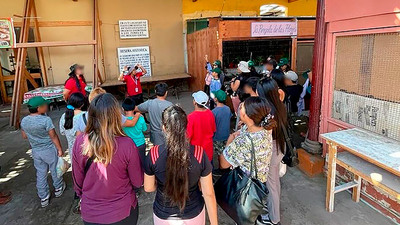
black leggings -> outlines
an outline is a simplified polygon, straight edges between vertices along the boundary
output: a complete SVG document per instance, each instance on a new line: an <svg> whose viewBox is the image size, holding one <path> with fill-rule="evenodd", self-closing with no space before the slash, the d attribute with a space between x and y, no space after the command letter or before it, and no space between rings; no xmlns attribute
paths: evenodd
<svg viewBox="0 0 400 225"><path fill-rule="evenodd" d="M137 204L136 208L131 207L130 215L126 218L118 222L110 224L111 225L136 225L138 221L139 207ZM91 223L90 223L83 221L85 225L101 225L103 224Z"/></svg>

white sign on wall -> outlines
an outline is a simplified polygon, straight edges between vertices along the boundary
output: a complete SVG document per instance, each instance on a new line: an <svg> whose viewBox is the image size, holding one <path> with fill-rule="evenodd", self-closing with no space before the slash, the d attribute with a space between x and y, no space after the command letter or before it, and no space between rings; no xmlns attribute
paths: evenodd
<svg viewBox="0 0 400 225"><path fill-rule="evenodd" d="M148 21L146 20L119 20L119 26L120 38L122 39L141 38L149 38L148 25Z"/></svg>
<svg viewBox="0 0 400 225"><path fill-rule="evenodd" d="M119 66L120 72L122 72L125 65L126 66L131 67L137 65L135 64L140 64L147 70L147 74L144 76L151 76L152 72L151 71L151 62L149 46L142 46L140 47L130 47L118 48L118 54Z"/></svg>
<svg viewBox="0 0 400 225"><path fill-rule="evenodd" d="M251 37L259 37L278 36L296 36L297 34L297 22L253 22L251 25Z"/></svg>

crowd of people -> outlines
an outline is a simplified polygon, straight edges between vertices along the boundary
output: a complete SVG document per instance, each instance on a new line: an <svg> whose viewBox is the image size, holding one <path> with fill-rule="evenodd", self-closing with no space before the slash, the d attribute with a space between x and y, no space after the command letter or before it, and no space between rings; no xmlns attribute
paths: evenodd
<svg viewBox="0 0 400 225"><path fill-rule="evenodd" d="M285 133L288 111L296 114L303 92L309 93L297 84L298 76L291 70L287 62L279 68L277 62L272 58L265 62L263 73L258 73L254 68L254 63L242 61L238 64L238 75L225 87L226 77L222 69L221 61L217 60L211 64L206 56L205 88L192 94L194 111L187 115L180 105L175 105L167 100L168 86L165 82L155 85L156 98L143 101L140 77L146 74L146 70L139 64L131 67L126 66L118 79L126 83L127 89L126 99L120 104L114 96L99 87L86 94L86 83L83 73L83 66L75 64L70 69L69 77L65 84L64 97L67 103L66 111L61 117L59 123L60 133L66 137L68 154L71 159L75 196L79 203L74 212L80 213L84 224L137 224L139 213L137 192L143 187L145 192L156 192L153 208L154 225L181 224L206 224L206 211L211 225L218 225L217 206L217 197L214 191L213 175L226 176L233 169L239 169L249 177L256 179L266 187L269 193L259 210L261 212L251 224L280 224L280 178L283 164L281 163L286 151ZM56 197L61 197L66 187L66 182L56 172L58 158L64 156L64 152L52 121L46 114L48 101L40 97L33 97L27 102L30 114L21 120L22 136L30 140L37 179L37 190L42 208L48 206L51 194L47 179L47 175L50 170ZM147 153L145 134L148 129L143 114L147 114L150 125L150 141L152 146ZM237 224L248 224L239 219L233 218Z"/></svg>

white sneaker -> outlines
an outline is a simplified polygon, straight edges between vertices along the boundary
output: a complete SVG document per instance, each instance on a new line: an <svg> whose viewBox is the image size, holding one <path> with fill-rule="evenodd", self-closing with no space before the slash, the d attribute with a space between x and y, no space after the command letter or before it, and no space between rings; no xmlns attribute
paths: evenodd
<svg viewBox="0 0 400 225"><path fill-rule="evenodd" d="M50 194L49 194L43 199L41 199L41 207L44 208L48 206L49 204Z"/></svg>
<svg viewBox="0 0 400 225"><path fill-rule="evenodd" d="M55 197L57 198L61 197L66 188L66 184L64 181L63 184L61 188L55 190Z"/></svg>

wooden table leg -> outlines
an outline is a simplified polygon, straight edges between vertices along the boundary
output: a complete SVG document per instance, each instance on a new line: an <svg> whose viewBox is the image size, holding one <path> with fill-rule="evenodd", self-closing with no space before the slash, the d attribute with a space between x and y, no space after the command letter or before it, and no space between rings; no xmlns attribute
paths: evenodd
<svg viewBox="0 0 400 225"><path fill-rule="evenodd" d="M335 188L336 168L337 149L337 145L334 144L329 142L328 144L329 148L328 170L327 179L326 201L326 210L329 212L333 212L334 208L334 192Z"/></svg>
<svg viewBox="0 0 400 225"><path fill-rule="evenodd" d="M353 187L352 193L352 197L353 201L358 202L359 202L360 198L361 187L361 183L362 181L360 176L354 174L354 180L359 184L355 187Z"/></svg>

